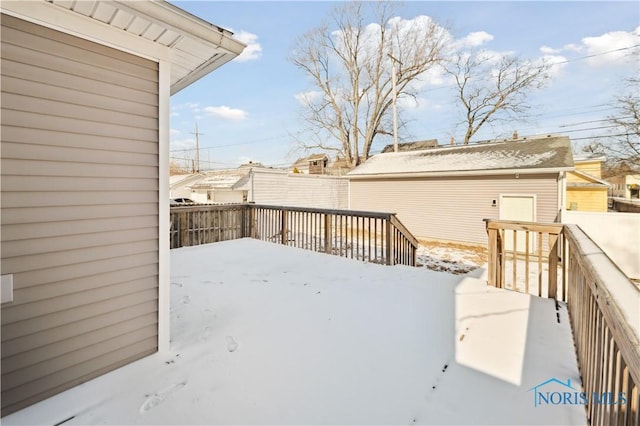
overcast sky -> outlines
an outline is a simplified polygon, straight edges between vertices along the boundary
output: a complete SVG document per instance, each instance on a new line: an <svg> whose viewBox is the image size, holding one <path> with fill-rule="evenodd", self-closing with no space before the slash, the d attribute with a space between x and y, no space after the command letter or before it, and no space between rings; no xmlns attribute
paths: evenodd
<svg viewBox="0 0 640 426"><path fill-rule="evenodd" d="M498 54L510 53L534 61L544 57L556 63L550 84L529 96L536 115L526 123L511 123L484 129L474 139L479 140L508 137L516 130L522 135L557 133L569 135L576 145L588 143L590 137L605 137L610 131L602 120L614 113L610 100L624 89L622 80L640 72L639 56L631 57L630 53L640 47L640 8L637 2L590 2L574 1L502 2L414 1L400 4L400 17L408 21L427 15L447 29L453 41ZM195 137L193 133L197 121L199 130L201 168L230 168L250 160L277 167L289 164L302 154L291 151L295 146L292 136L302 130L300 95L314 89L299 70L287 60L296 38L320 24L338 2L318 2L172 1L178 6L212 23L233 31L235 37L249 45L242 55L175 95L171 99L171 156L177 160L194 157ZM401 142L437 138L441 144L449 143L451 135L459 142L464 134L450 81L435 74L430 76L417 102L402 102L400 114L409 122L399 137ZM391 138L374 143L372 152L380 151L384 145L391 142Z"/></svg>

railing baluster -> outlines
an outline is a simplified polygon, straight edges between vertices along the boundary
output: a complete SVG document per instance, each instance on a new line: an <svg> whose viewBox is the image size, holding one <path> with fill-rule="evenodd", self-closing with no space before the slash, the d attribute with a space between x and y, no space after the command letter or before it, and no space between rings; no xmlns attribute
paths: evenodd
<svg viewBox="0 0 640 426"><path fill-rule="evenodd" d="M530 231L526 229L525 236L525 293L529 295L529 273L530 241Z"/></svg>
<svg viewBox="0 0 640 426"><path fill-rule="evenodd" d="M538 260L538 297L542 297L542 280L543 276L542 263L542 232L538 232L538 248L537 252Z"/></svg>
<svg viewBox="0 0 640 426"><path fill-rule="evenodd" d="M513 267L512 276L512 289L516 290L517 288L517 232L519 232L515 230L513 231L512 232L513 236L512 257L512 263Z"/></svg>

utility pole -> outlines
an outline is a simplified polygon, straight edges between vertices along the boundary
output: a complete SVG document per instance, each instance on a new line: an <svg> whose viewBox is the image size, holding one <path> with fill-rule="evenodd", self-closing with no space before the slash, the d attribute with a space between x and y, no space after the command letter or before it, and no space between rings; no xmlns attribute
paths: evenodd
<svg viewBox="0 0 640 426"><path fill-rule="evenodd" d="M397 90L396 86L397 82L396 69L396 63L401 64L401 62L392 55L388 53L388 55L392 62L392 82L393 100L392 104L393 110L393 132L394 148L394 152L398 152L398 143L397 132L398 134L397 125Z"/></svg>
<svg viewBox="0 0 640 426"><path fill-rule="evenodd" d="M198 173L200 172L199 148L199 135L203 134L198 132L198 124L196 120L195 127L195 132L191 132L191 134L194 134L196 139L196 158L195 162L196 168L195 172Z"/></svg>

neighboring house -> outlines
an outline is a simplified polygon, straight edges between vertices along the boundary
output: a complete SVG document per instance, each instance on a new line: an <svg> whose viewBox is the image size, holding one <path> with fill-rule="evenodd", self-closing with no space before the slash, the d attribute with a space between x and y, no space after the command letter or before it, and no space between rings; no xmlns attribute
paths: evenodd
<svg viewBox="0 0 640 426"><path fill-rule="evenodd" d="M252 170L231 188L236 191L246 191L248 201L263 204L287 206L344 209L348 208L348 180L344 177L321 175L309 175L292 173L275 169L259 169Z"/></svg>
<svg viewBox="0 0 640 426"><path fill-rule="evenodd" d="M607 181L611 184L610 191L610 196L629 199L640 199L640 174L628 174L624 175L620 175L607 178Z"/></svg>
<svg viewBox="0 0 640 426"><path fill-rule="evenodd" d="M347 175L350 182L350 209L394 212L413 234L420 238L454 241L475 244L486 244L487 238L483 218L543 222L557 222L564 205L564 191L565 173L574 168L569 137L549 136L540 138L425 149L417 151L381 153L372 157Z"/></svg>
<svg viewBox="0 0 640 426"><path fill-rule="evenodd" d="M298 159L292 166L292 170L297 171L297 173L306 174L310 174L319 175L324 174L328 166L329 161L329 157L325 154L313 154L306 157Z"/></svg>
<svg viewBox="0 0 640 426"><path fill-rule="evenodd" d="M233 169L220 169L186 175L178 175L170 177L170 198L189 198L198 203L241 203L247 201L247 191L233 189L237 182L247 175L253 169L261 169L266 167L259 163L250 162Z"/></svg>
<svg viewBox="0 0 640 426"><path fill-rule="evenodd" d="M398 152L403 152L420 150L432 148L438 148L438 139L429 139L431 140L415 141L416 142L400 143L398 145ZM394 145L390 144L385 146L381 152L382 153L394 152Z"/></svg>
<svg viewBox="0 0 640 426"><path fill-rule="evenodd" d="M1 131L2 153L1 186L1 266L2 412L3 416L155 352L169 349L169 203L169 97L239 55L245 47L232 34L164 1L3 1L0 5L2 30L1 47Z"/></svg>
<svg viewBox="0 0 640 426"><path fill-rule="evenodd" d="M247 192L242 190L236 190L232 187L249 172L249 170L237 169L230 169L228 170L219 170L206 172L203 178L189 185L190 194L189 198L199 203L241 203L247 201Z"/></svg>
<svg viewBox="0 0 640 426"><path fill-rule="evenodd" d="M602 174L602 163L607 159L602 156L574 156L575 170L568 172L566 183L567 188L566 193L566 209L580 211L607 212L607 192L609 187L609 183L601 178Z"/></svg>
<svg viewBox="0 0 640 426"><path fill-rule="evenodd" d="M202 173L191 173L193 174L174 175L169 178L170 187L169 190L169 198L173 199L178 198L190 198L192 192L189 185L191 185L203 179L206 176Z"/></svg>

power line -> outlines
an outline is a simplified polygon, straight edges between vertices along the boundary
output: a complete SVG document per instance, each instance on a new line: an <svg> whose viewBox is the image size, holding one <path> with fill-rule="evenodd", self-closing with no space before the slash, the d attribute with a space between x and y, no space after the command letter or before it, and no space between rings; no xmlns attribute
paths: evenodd
<svg viewBox="0 0 640 426"><path fill-rule="evenodd" d="M219 145L203 148L200 150L216 149L221 148L241 146L246 145L253 144L262 143L278 139L282 139L292 136L289 134L287 135L278 135L266 138L258 139L249 141L232 143L230 144ZM170 150L170 152L180 152L195 151L197 148L185 148L183 149L178 149ZM302 131L299 131L298 134L302 133Z"/></svg>

